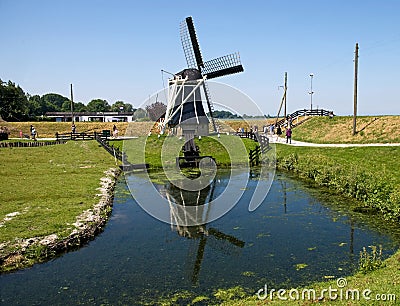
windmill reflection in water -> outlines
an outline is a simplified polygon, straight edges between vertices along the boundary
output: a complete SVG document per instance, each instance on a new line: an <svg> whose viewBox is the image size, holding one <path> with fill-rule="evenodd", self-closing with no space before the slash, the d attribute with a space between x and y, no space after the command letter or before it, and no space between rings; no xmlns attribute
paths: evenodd
<svg viewBox="0 0 400 306"><path fill-rule="evenodd" d="M170 182L165 185L162 191L168 201L170 207L171 225L171 229L179 234L179 236L191 239L196 242L190 249L187 262L187 266L191 281L193 285L198 284L199 278L199 274L204 256L205 249L207 245L225 254L232 255L239 253L244 246L245 242L231 235L226 234L215 228L211 227L207 227L209 213L212 208L213 203L211 203L215 198L215 191L218 179L214 178L205 188L197 191L190 191L182 189Z"/></svg>

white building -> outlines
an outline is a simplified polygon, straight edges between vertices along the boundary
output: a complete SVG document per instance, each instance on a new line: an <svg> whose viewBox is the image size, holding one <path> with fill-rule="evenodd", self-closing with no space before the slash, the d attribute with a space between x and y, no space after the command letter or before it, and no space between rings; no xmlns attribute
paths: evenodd
<svg viewBox="0 0 400 306"><path fill-rule="evenodd" d="M133 122L133 116L134 112L73 112L73 116L71 112L47 112L45 117L52 118L57 122L71 122L73 117L75 122L83 122L87 121L94 122Z"/></svg>

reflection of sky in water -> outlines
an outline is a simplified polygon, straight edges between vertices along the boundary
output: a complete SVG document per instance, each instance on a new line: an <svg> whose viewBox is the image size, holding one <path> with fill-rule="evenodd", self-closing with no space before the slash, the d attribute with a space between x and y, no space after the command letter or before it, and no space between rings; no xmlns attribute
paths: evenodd
<svg viewBox="0 0 400 306"><path fill-rule="evenodd" d="M264 203L252 213L248 213L248 202L256 181L250 181L240 202L225 216L205 226L187 229L193 239L178 235L177 231L171 231L171 226L161 222L146 214L126 193L126 187L122 183L118 185L113 214L104 232L88 245L78 251L72 252L54 260L23 271L0 276L1 300L5 305L58 304L62 305L84 303L91 305L106 303L114 304L118 302L132 304L143 298L149 299L184 289L210 295L214 289L240 285L254 292L266 284L275 288L305 284L331 276L340 277L352 273L358 262L359 252L363 246L382 244L386 254L393 252L399 241L399 234L393 243L388 232L392 230L383 222L371 223L378 218L349 212L339 205L331 208L316 197L303 185L284 176L278 175ZM219 177L221 183L225 177Z"/></svg>

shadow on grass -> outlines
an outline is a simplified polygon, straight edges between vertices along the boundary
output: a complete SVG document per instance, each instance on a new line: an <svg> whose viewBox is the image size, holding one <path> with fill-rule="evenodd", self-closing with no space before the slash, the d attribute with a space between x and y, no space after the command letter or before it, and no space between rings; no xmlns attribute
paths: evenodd
<svg viewBox="0 0 400 306"><path fill-rule="evenodd" d="M363 131L369 126L371 125L376 121L380 119L379 117L374 117L376 118L373 118L371 122L368 123L362 128L358 131L356 131L357 134Z"/></svg>

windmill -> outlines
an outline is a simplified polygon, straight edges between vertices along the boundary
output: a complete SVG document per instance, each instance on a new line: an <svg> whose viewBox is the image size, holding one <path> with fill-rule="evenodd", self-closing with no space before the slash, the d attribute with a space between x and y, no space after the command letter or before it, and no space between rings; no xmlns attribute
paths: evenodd
<svg viewBox="0 0 400 306"><path fill-rule="evenodd" d="M203 61L193 22L192 17L187 17L180 25L180 36L188 68L176 73L173 78L169 79L168 101L163 130L167 126L175 130L175 133L185 135L185 151L195 152L196 150L193 139L195 135L199 136L208 135L209 127L209 121L204 110L202 101L201 90L202 89L205 97L211 122L213 127L214 132L218 132L218 127L213 116L214 109L209 90L206 81L207 80L244 71L240 61L240 57L238 53L231 54L208 61Z"/></svg>

